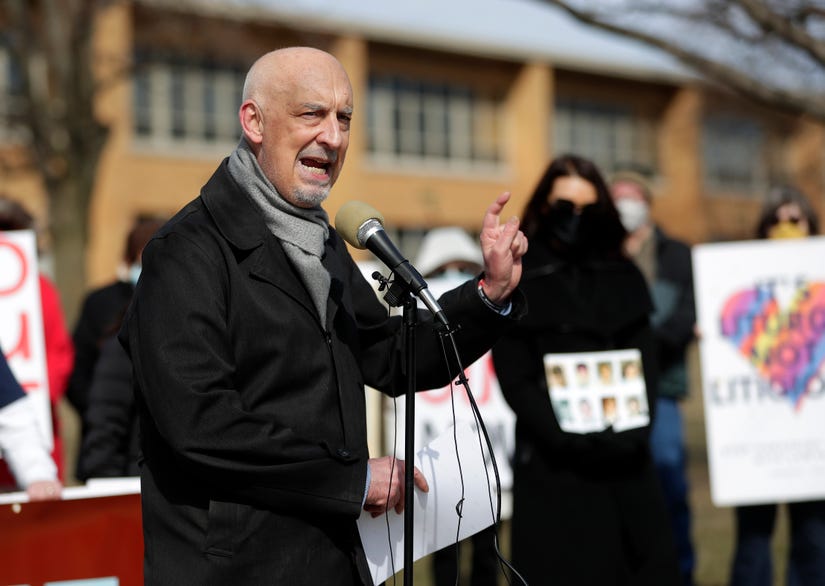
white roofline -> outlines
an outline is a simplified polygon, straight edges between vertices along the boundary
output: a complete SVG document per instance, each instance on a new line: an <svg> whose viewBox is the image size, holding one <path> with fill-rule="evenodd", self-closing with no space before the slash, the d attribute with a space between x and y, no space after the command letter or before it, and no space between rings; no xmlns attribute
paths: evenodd
<svg viewBox="0 0 825 586"><path fill-rule="evenodd" d="M556 67L633 79L666 83L682 83L698 78L673 58L643 44L578 23L565 14L536 0L422 0L395 4L380 0L355 0L348 2L333 0L135 0L141 4L241 21L270 22L335 35L347 34L361 36L368 40L513 61L544 62ZM468 3L477 9L484 8L490 12L474 20L461 16ZM443 12L452 8L451 18L433 19L431 12L437 8ZM479 20L484 18L502 24L491 28Z"/></svg>

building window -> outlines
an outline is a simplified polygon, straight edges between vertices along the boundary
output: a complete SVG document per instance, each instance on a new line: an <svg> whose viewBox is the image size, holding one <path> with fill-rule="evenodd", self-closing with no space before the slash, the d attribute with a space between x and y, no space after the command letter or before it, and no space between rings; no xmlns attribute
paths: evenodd
<svg viewBox="0 0 825 586"><path fill-rule="evenodd" d="M237 143L241 134L240 125L236 114L240 105L244 73L239 68L218 66L211 64L156 58L139 59L133 81L133 126L137 146L144 145L154 148L175 147L178 151L182 147L195 151L216 149L223 151Z"/></svg>
<svg viewBox="0 0 825 586"><path fill-rule="evenodd" d="M766 138L764 130L756 121L735 115L723 114L712 114L703 119L701 144L705 183L709 192L735 192L739 194L758 197L767 190L769 168L764 156Z"/></svg>
<svg viewBox="0 0 825 586"><path fill-rule="evenodd" d="M631 109L617 105L587 101L567 99L561 99L556 103L553 123L554 153L572 153L592 160L606 176L624 165L632 165L650 169L657 169L655 130L655 122L651 119L636 115Z"/></svg>
<svg viewBox="0 0 825 586"><path fill-rule="evenodd" d="M502 162L502 106L500 101L491 96L486 96L467 87L443 83L436 83L387 75L370 77L367 103L368 113L368 149L373 162L403 165L407 163L449 169L473 169L486 166L494 167Z"/></svg>
<svg viewBox="0 0 825 586"><path fill-rule="evenodd" d="M7 129L9 125L9 117L11 113L12 89L12 81L11 60L9 56L8 50L0 45L0 128ZM6 136L6 131L1 131L0 136Z"/></svg>
<svg viewBox="0 0 825 586"><path fill-rule="evenodd" d="M23 113L24 108L23 83L21 72L17 63L12 59L8 48L2 45L2 38L0 38L0 141L11 143L21 142L28 132L20 123L20 117Z"/></svg>
<svg viewBox="0 0 825 586"><path fill-rule="evenodd" d="M151 113L151 99L150 92L152 86L148 69L142 68L136 71L133 77L133 105L134 127L135 133L139 136L148 136L151 132L152 128Z"/></svg>
<svg viewBox="0 0 825 586"><path fill-rule="evenodd" d="M386 229L388 235L397 246L400 251L405 257L413 262L420 249L421 244L429 229L420 227L390 227Z"/></svg>

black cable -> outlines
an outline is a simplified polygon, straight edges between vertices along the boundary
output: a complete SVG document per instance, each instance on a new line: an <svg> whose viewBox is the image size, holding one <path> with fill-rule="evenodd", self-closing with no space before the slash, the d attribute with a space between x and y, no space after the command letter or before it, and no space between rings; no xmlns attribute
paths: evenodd
<svg viewBox="0 0 825 586"><path fill-rule="evenodd" d="M465 493L465 485L458 445L453 377L450 372L450 360L444 341L445 336L449 338L458 373L457 378L458 384L464 387L473 414L487 485L488 499L494 527L494 548L499 565L507 583L511 584L507 569L525 586L528 584L524 579L500 551L498 534L501 521L501 481L492 443L467 378L453 334L455 330L444 328L439 328L439 338L445 363L450 379L450 391L453 428L453 438L461 488L461 496L456 506L458 521L455 540L457 569L455 586L459 585L460 571L460 554L458 546ZM393 441L392 460L387 497L387 503L389 502L397 450L398 424L397 402L393 399ZM484 448L486 444L494 472L496 503L494 508L491 494L493 490L484 456ZM388 551L392 552L392 538L388 512L389 507L385 507L384 515L387 529ZM397 580L394 562L394 555L389 555L394 586ZM415 397L405 396L405 400L415 400ZM386 285L386 280L382 280L381 291ZM376 279L376 272L372 275Z"/></svg>
<svg viewBox="0 0 825 586"><path fill-rule="evenodd" d="M444 337L449 337L458 370L458 384L464 386L476 424L479 442L483 460L484 454L483 447L486 443L494 473L495 481L496 504L494 509L491 495L492 487L487 469L486 462L483 462L488 488L488 497L491 511L494 521L494 548L502 571L508 584L511 583L505 567L517 578L521 584L527 585L526 581L502 554L499 545L498 533L501 521L501 482L497 463L492 443L465 373L457 346L452 331L445 331L440 337L445 360L449 362L444 347ZM459 472L462 483L462 501L463 499L463 477L459 466ZM453 411L454 439L455 435L455 411ZM458 451L457 440L454 440L456 444L456 453L458 459ZM482 441L482 434L484 439L484 445Z"/></svg>
<svg viewBox="0 0 825 586"><path fill-rule="evenodd" d="M448 335L452 340L452 331L447 331L439 336L444 361L450 380L450 395L451 411L453 426L453 433L454 451L456 458L461 489L460 494L460 498L456 505L456 512L458 519L454 543L456 568L455 586L459 586L461 571L459 541L460 543L460 535L461 521L463 517L463 505L465 498L465 486L457 435L455 397L453 379L448 358L447 349L444 343L444 337ZM460 360L457 366L461 367ZM463 369L461 371L463 377Z"/></svg>

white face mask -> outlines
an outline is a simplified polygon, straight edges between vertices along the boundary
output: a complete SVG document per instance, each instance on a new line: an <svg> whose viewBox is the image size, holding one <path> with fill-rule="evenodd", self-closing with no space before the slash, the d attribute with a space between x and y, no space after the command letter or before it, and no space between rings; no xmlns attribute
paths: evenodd
<svg viewBox="0 0 825 586"><path fill-rule="evenodd" d="M623 198L615 202L616 207L619 213L621 222L627 231L631 233L635 231L647 223L649 218L649 209L646 203L642 201L633 199Z"/></svg>
<svg viewBox="0 0 825 586"><path fill-rule="evenodd" d="M129 281L135 286L139 278L141 271L143 265L136 263L129 267Z"/></svg>

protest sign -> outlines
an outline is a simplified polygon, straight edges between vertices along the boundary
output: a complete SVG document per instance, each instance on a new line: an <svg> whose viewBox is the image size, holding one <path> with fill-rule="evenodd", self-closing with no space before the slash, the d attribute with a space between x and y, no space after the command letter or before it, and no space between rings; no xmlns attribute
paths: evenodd
<svg viewBox="0 0 825 586"><path fill-rule="evenodd" d="M712 498L716 505L740 505L825 498L825 388L823 384L825 352L825 237L794 240L739 242L695 246L693 256L698 323L700 331L700 356Z"/></svg>

